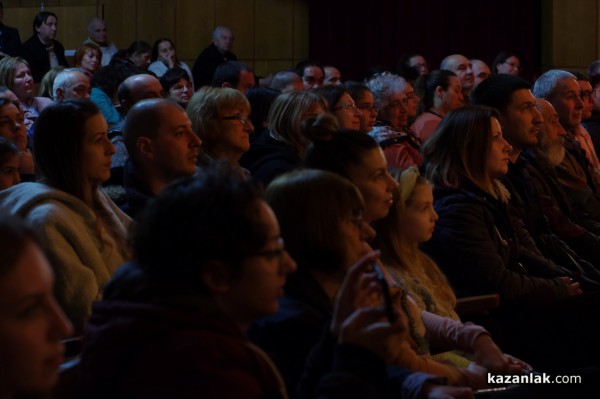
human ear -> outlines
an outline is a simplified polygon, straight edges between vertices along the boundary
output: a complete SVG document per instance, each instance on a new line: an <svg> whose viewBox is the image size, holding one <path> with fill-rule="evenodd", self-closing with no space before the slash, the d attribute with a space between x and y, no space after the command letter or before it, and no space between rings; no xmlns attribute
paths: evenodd
<svg viewBox="0 0 600 399"><path fill-rule="evenodd" d="M154 149L152 144L152 140L149 138L143 136L138 138L136 145L138 152L143 156L147 158L153 159L154 157Z"/></svg>
<svg viewBox="0 0 600 399"><path fill-rule="evenodd" d="M203 269L200 273L200 279L203 285L213 294L223 294L228 292L231 288L231 274L229 268L225 263L218 261L208 261L203 267Z"/></svg>

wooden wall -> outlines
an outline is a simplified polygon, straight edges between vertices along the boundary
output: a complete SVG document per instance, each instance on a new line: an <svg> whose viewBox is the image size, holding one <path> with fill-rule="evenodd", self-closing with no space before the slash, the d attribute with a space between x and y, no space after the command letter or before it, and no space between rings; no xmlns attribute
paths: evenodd
<svg viewBox="0 0 600 399"><path fill-rule="evenodd" d="M292 67L300 60L308 57L308 7L305 0L94 0L49 0L44 2L46 10L56 13L59 19L57 39L68 49L76 49L87 36L86 27L89 20L95 16L103 17L107 23L109 39L122 49L137 39L145 40L151 44L159 37L170 37L176 44L179 58L188 64L191 68L196 57L211 41L211 33L217 25L231 26L235 35L233 51L239 59L253 67L257 75L263 76L276 71ZM40 10L41 0L4 0L5 11L4 24L18 28L23 42L31 36L33 16Z"/></svg>

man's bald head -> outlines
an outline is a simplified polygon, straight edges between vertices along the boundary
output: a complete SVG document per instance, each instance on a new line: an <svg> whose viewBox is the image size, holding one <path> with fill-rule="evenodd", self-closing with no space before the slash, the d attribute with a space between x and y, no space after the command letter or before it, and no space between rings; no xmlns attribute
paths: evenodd
<svg viewBox="0 0 600 399"><path fill-rule="evenodd" d="M153 98L163 98L163 90L159 80L154 76L147 74L138 74L126 78L120 85L118 89L118 97L124 113L127 113L131 107L141 100Z"/></svg>

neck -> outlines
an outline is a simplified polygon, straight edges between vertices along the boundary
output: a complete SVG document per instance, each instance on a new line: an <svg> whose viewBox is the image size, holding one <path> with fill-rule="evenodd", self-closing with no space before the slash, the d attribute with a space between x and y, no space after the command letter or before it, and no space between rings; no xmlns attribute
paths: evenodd
<svg viewBox="0 0 600 399"><path fill-rule="evenodd" d="M45 45L51 45L53 42L53 40L49 38L43 38L39 35L37 35L38 39Z"/></svg>
<svg viewBox="0 0 600 399"><path fill-rule="evenodd" d="M437 115L441 117L444 117L446 113L447 113L445 108L441 105L435 105L428 111L430 112Z"/></svg>

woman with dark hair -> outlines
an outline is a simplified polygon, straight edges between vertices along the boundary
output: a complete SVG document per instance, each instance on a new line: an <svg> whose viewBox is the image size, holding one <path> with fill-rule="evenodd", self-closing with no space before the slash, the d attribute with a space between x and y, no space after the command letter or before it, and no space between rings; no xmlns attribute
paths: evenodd
<svg viewBox="0 0 600 399"><path fill-rule="evenodd" d="M519 59L515 53L510 51L500 51L496 56L492 64L492 72L495 74L499 74L503 73L518 76L520 72L521 68Z"/></svg>
<svg viewBox="0 0 600 399"><path fill-rule="evenodd" d="M267 129L268 125L268 116L270 108L274 101L281 93L280 91L269 87L259 86L250 87L245 94L250 104L252 112L251 113L250 118L255 129L254 133L251 136L251 143Z"/></svg>
<svg viewBox="0 0 600 399"><path fill-rule="evenodd" d="M361 193L365 203L365 208L363 218L368 223L385 217L393 203L393 197L392 192L398 184L388 172L386 160L382 150L375 140L368 135L356 134L351 131L338 130L334 120L331 116L320 116L318 123L313 119L305 122L303 126L304 133L312 141L312 145L308 149L303 163L304 167L329 171L351 180L357 187ZM317 123L317 127L312 127L312 123Z"/></svg>
<svg viewBox="0 0 600 399"><path fill-rule="evenodd" d="M192 73L187 64L179 60L176 53L175 44L168 38L164 37L156 40L153 45L151 58L152 62L148 67L148 70L154 73L157 78L161 78L169 69L179 68L185 71L188 77L188 81L192 84L192 94L194 91L194 85Z"/></svg>
<svg viewBox="0 0 600 399"><path fill-rule="evenodd" d="M340 128L346 130L359 130L361 125L359 112L355 102L348 91L343 86L327 85L313 90L314 93L322 96L327 101L327 109L337 120Z"/></svg>
<svg viewBox="0 0 600 399"><path fill-rule="evenodd" d="M274 101L270 109L268 117L269 124L268 133L263 134L254 141L250 149L240 160L240 164L248 169L254 178L258 179L266 185L274 178L279 175L292 170L300 165L310 141L303 135L300 126L303 120L316 116L326 111L327 105L322 96L308 91L294 91L279 95Z"/></svg>
<svg viewBox="0 0 600 399"><path fill-rule="evenodd" d="M124 50L121 50L113 56L109 65L113 65L123 61L131 63L141 70L146 70L151 62L152 48L147 42L141 40L133 41L128 48Z"/></svg>
<svg viewBox="0 0 600 399"><path fill-rule="evenodd" d="M20 167L19 151L17 147L10 141L7 138L0 136L0 191L11 187L21 182L19 171Z"/></svg>
<svg viewBox="0 0 600 399"><path fill-rule="evenodd" d="M5 399L15 398L19 395L46 394L58 383L58 369L63 360L64 347L61 340L71 336L72 328L54 297L54 278L52 270L42 250L42 245L31 228L15 217L0 211L0 280L0 360L0 398Z"/></svg>
<svg viewBox="0 0 600 399"><path fill-rule="evenodd" d="M88 101L67 100L52 104L43 111L36 124L36 133L34 137L34 159L40 179L40 183L22 183L2 192L0 196L0 206L21 217L39 231L46 246L57 277L55 293L75 327L77 333L81 333L90 310L92 301L101 296L103 286L118 266L131 257L125 234L132 220L117 208L99 186L109 178L112 155L116 152L107 135L107 124L95 105Z"/></svg>
<svg viewBox="0 0 600 399"><path fill-rule="evenodd" d="M360 127L359 130L360 133L369 133L375 125L377 117L378 110L375 106L375 101L372 93L368 87L363 83L352 81L345 81L342 85L348 92L354 101L359 112Z"/></svg>
<svg viewBox="0 0 600 399"><path fill-rule="evenodd" d="M165 94L165 98L169 99L175 102L185 109L190 101L193 94L193 86L190 80L190 75L183 69L176 67L175 68L169 69L163 73L159 80Z"/></svg>
<svg viewBox="0 0 600 399"><path fill-rule="evenodd" d="M412 129L422 142L426 141L436 129L444 116L449 112L463 106L463 102L462 85L460 80L454 72L446 70L435 70L428 75L425 82L425 93L421 101L419 108L420 113L411 126L411 131Z"/></svg>
<svg viewBox="0 0 600 399"><path fill-rule="evenodd" d="M6 138L16 146L19 152L19 167L18 171L22 181L33 181L35 178L35 167L32 154L28 146L27 133L24 120L24 116L18 101L13 101L6 98L0 98L0 137Z"/></svg>
<svg viewBox="0 0 600 399"><path fill-rule="evenodd" d="M116 97L117 90L119 85L125 77L118 72L118 68L114 65L110 65L98 69L91 79L92 90L91 88L90 100L96 104L106 121L111 126L119 122L123 119L122 115L120 114L114 104L114 100Z"/></svg>

